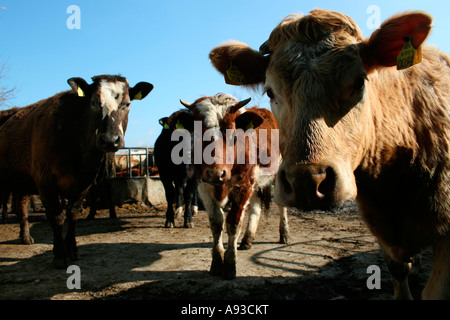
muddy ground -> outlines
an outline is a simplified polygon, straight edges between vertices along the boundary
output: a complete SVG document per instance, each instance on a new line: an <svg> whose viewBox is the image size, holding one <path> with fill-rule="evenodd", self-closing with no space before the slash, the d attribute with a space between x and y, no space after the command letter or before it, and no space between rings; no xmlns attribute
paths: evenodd
<svg viewBox="0 0 450 320"><path fill-rule="evenodd" d="M262 217L256 241L250 251L239 251L236 280L228 281L209 275L212 238L206 213L201 210L194 218L195 225L193 229L182 229L182 219L177 219L178 227L171 229L164 228L165 207L143 209L137 205L125 205L118 209L118 219L109 219L106 210L102 210L95 221L86 220L87 210L83 211L77 225L77 238L80 260L73 263L81 268L81 290L69 290L66 283L69 276L65 270L55 270L52 263L52 233L43 213L31 214L31 234L35 241L33 245L21 245L19 239L19 225L15 216L10 216L7 224L0 224L0 299L39 300L94 300L98 299L163 300L169 299L192 300L322 300L336 299L355 300L378 300L393 299L393 290L387 270L377 243L359 217L356 205L350 205L337 212L331 213L317 212L307 213L289 209L291 242L286 245L278 244L278 209L273 205L269 213ZM429 271L430 254L426 253L423 258L424 271L411 279L410 284L415 298L419 298ZM366 283L368 277L367 268L374 264L381 268L381 290L368 290Z"/></svg>

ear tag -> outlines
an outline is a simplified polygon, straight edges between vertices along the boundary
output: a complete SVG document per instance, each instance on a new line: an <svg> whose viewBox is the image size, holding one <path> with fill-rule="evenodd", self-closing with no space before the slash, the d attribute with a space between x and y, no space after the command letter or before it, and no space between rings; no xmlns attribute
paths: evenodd
<svg viewBox="0 0 450 320"><path fill-rule="evenodd" d="M169 125L166 123L165 123L163 127L165 128L163 129L170 129Z"/></svg>
<svg viewBox="0 0 450 320"><path fill-rule="evenodd" d="M411 37L405 37L404 39L405 43L400 53L397 57L397 68L398 70L402 70L410 67L414 65L422 62L422 48L415 49L412 44Z"/></svg>
<svg viewBox="0 0 450 320"><path fill-rule="evenodd" d="M250 122L247 126L245 131L254 129L254 125L252 121L250 121Z"/></svg>
<svg viewBox="0 0 450 320"><path fill-rule="evenodd" d="M236 85L244 85L245 83L245 78L241 71L238 69L239 68L232 63L234 62L230 62L230 67L226 72L228 79L225 79L227 84Z"/></svg>
<svg viewBox="0 0 450 320"><path fill-rule="evenodd" d="M77 93L79 97L85 97L85 94L83 90L79 87L78 86Z"/></svg>
<svg viewBox="0 0 450 320"><path fill-rule="evenodd" d="M179 119L176 125L176 129L178 130L179 129L184 129L184 127L179 121Z"/></svg>
<svg viewBox="0 0 450 320"><path fill-rule="evenodd" d="M140 91L135 95L134 100L142 100L142 92Z"/></svg>

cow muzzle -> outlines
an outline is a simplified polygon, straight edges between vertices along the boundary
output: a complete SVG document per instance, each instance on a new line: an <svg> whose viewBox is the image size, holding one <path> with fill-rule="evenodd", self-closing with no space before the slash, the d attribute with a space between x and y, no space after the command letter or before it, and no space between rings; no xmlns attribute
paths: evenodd
<svg viewBox="0 0 450 320"><path fill-rule="evenodd" d="M103 134L99 136L98 140L98 144L99 148L105 152L115 152L119 150L120 149L125 147L124 139L123 136L119 135L107 134Z"/></svg>
<svg viewBox="0 0 450 320"><path fill-rule="evenodd" d="M231 171L228 167L224 166L222 167L208 167L203 170L202 175L202 181L210 184L214 186L220 186L230 181L231 179Z"/></svg>
<svg viewBox="0 0 450 320"><path fill-rule="evenodd" d="M342 169L334 165L322 164L297 164L289 162L282 162L276 178L275 189L275 201L282 206L295 207L301 210L329 210L333 208L342 206L346 202L353 201L356 197L356 186L353 174L343 174Z"/></svg>

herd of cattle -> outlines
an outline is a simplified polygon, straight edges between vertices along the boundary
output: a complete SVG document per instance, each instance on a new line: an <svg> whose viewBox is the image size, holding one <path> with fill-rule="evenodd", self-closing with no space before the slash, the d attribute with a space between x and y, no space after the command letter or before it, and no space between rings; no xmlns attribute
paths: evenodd
<svg viewBox="0 0 450 320"><path fill-rule="evenodd" d="M392 277L395 299L412 299L407 279L416 255L429 246L433 248L433 268L422 294L423 299L450 299L450 57L436 48L423 45L432 27L432 17L422 12L408 12L390 18L366 40L351 17L336 12L316 9L304 16L290 15L279 24L257 52L242 42L232 41L214 48L209 58L228 84L252 87L263 87L270 100L272 112L259 107L245 108L250 100L240 101L226 94L203 97L192 103L181 101L185 108L161 120L162 132L155 144L155 159L166 193L168 205L166 227L173 227L175 212L180 213L184 204L184 227L192 227L192 214L197 210L199 196L208 214L213 238L211 273L229 279L236 278L237 241L244 215L248 215L249 222L240 248L249 249L254 240L261 212L270 205L272 185L276 185L274 198L280 209L280 241L288 242L287 206L307 210L336 208L349 201L357 201L363 218L378 240ZM2 197L11 195L20 219L23 243L33 243L28 228L26 208L30 194L39 194L54 234L55 267L64 268L70 259L77 259L74 210L97 179L107 156L123 147L131 101L145 98L154 87L144 81L131 88L125 78L118 76L95 76L91 85L79 77L67 80L72 89L29 106L0 112L0 168ZM176 143L171 138L174 131L182 128L193 134L195 122L201 123L202 133L214 128L221 132L251 129L258 137L263 130L280 132L278 150L274 150L272 144L257 145L268 155L279 151L283 160L276 160L276 174L266 174L260 157L254 164L249 161L250 150L246 147L244 163L226 158L231 148L237 148L219 135L202 144L202 151L214 145L213 161L178 165L172 162L171 153ZM65 239L62 234L63 216L63 200L67 201L66 213L69 227ZM226 251L221 241L225 225L229 239Z"/></svg>

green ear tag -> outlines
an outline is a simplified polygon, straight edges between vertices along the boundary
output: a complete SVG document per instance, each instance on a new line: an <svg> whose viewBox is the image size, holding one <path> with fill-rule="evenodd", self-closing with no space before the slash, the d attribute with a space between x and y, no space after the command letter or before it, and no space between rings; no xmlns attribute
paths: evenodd
<svg viewBox="0 0 450 320"><path fill-rule="evenodd" d="M170 129L169 125L166 123L165 123L163 127L165 128L163 129Z"/></svg>
<svg viewBox="0 0 450 320"><path fill-rule="evenodd" d="M78 86L77 92L79 97L85 97L85 94L83 90L79 87Z"/></svg>
<svg viewBox="0 0 450 320"><path fill-rule="evenodd" d="M249 130L254 129L254 125L252 121L249 121L251 122L247 125L246 130L246 131Z"/></svg>
<svg viewBox="0 0 450 320"><path fill-rule="evenodd" d="M239 85L244 85L245 83L245 78L241 71L238 69L239 68L232 63L234 62L230 62L230 68L226 71L228 78L231 81L227 81L228 84Z"/></svg>
<svg viewBox="0 0 450 320"><path fill-rule="evenodd" d="M184 127L179 121L179 119L176 125L176 129L184 129Z"/></svg>
<svg viewBox="0 0 450 320"><path fill-rule="evenodd" d="M136 95L135 94L134 100L142 100L142 94L140 90Z"/></svg>
<svg viewBox="0 0 450 320"><path fill-rule="evenodd" d="M414 65L422 62L422 48L415 49L412 44L411 37L405 37L404 42L405 40L405 43L400 53L397 57L397 68L398 70L402 70L410 67Z"/></svg>

